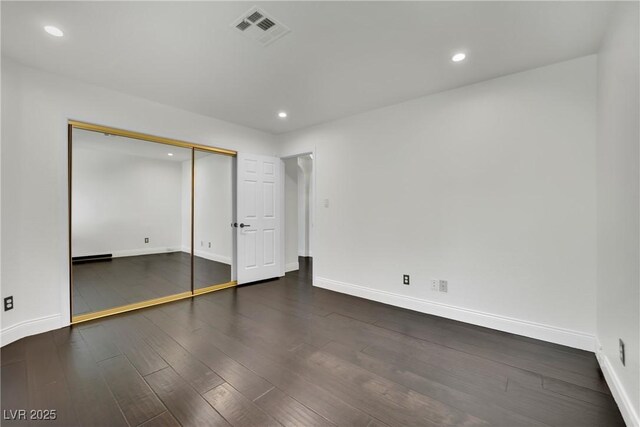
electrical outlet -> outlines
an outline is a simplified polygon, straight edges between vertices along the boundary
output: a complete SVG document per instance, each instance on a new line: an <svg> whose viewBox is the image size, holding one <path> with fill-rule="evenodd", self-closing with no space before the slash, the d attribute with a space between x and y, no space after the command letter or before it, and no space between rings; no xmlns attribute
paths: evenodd
<svg viewBox="0 0 640 427"><path fill-rule="evenodd" d="M620 339L619 340L619 356L623 366L625 366L625 346L624 342Z"/></svg>
<svg viewBox="0 0 640 427"><path fill-rule="evenodd" d="M431 290L434 291L439 291L439 283L437 279L432 279L431 282Z"/></svg>
<svg viewBox="0 0 640 427"><path fill-rule="evenodd" d="M448 282L445 280L439 280L439 291L442 292L447 293L448 291Z"/></svg>
<svg viewBox="0 0 640 427"><path fill-rule="evenodd" d="M147 237L145 237L144 241L146 242L144 243L149 243L149 238Z"/></svg>
<svg viewBox="0 0 640 427"><path fill-rule="evenodd" d="M406 274L404 275L403 276L403 284L406 285L410 285L410 276Z"/></svg>
<svg viewBox="0 0 640 427"><path fill-rule="evenodd" d="M211 248L211 242L208 242L208 248Z"/></svg>
<svg viewBox="0 0 640 427"><path fill-rule="evenodd" d="M13 296L9 296L4 298L4 311L12 310L14 307Z"/></svg>

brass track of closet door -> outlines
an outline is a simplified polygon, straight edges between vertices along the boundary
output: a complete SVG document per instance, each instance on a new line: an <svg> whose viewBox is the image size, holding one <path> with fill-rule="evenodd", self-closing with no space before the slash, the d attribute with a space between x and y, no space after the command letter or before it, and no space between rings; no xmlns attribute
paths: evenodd
<svg viewBox="0 0 640 427"><path fill-rule="evenodd" d="M69 289L70 307L70 324L76 324L113 315L180 300L236 286L238 281L231 281L198 289L194 289L194 235L195 227L194 223L195 167L195 149L233 157L237 156L237 151L186 142L169 138L162 137L73 120L68 120L68 134L68 245L70 285ZM167 296L119 306L108 309L80 315L73 315L73 275L72 252L72 129L78 129L120 136L140 140L191 149L192 157L191 184L191 291L184 292Z"/></svg>

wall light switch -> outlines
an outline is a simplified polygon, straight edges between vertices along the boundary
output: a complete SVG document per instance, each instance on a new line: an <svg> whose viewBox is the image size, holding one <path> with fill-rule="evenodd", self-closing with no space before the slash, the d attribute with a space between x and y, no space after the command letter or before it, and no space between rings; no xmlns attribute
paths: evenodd
<svg viewBox="0 0 640 427"><path fill-rule="evenodd" d="M431 282L431 290L434 291L439 291L439 281L436 279L432 279Z"/></svg>

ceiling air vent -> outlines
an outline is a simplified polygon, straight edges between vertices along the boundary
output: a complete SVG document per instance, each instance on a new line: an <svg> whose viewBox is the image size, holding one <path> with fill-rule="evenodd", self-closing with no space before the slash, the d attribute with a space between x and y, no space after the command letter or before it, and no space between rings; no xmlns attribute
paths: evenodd
<svg viewBox="0 0 640 427"><path fill-rule="evenodd" d="M236 29L237 28L242 31L246 30L251 24L250 23L246 21L242 21L236 25Z"/></svg>
<svg viewBox="0 0 640 427"><path fill-rule="evenodd" d="M281 38L290 32L290 29L268 14L263 10L257 7L253 7L233 22L232 26L260 44L266 46Z"/></svg>
<svg viewBox="0 0 640 427"><path fill-rule="evenodd" d="M248 16L247 15L247 20L248 20L253 23L255 23L262 18L263 18L263 14L257 11L255 11L255 12Z"/></svg>
<svg viewBox="0 0 640 427"><path fill-rule="evenodd" d="M276 24L270 20L271 19L265 18L257 24L263 31L267 31L268 30Z"/></svg>

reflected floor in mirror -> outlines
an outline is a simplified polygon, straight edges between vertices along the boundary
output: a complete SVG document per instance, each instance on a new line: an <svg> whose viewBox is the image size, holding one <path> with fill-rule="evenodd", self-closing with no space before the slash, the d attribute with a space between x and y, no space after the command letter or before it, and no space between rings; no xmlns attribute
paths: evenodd
<svg viewBox="0 0 640 427"><path fill-rule="evenodd" d="M119 306L171 295L191 290L190 276L191 272L191 255L183 252L172 252L168 253L114 258L109 260L78 263L73 265L73 275L74 279L73 294L74 315L78 315L107 309ZM195 287L199 288L229 282L231 278L231 266L229 265L196 256L194 265L195 273Z"/></svg>

